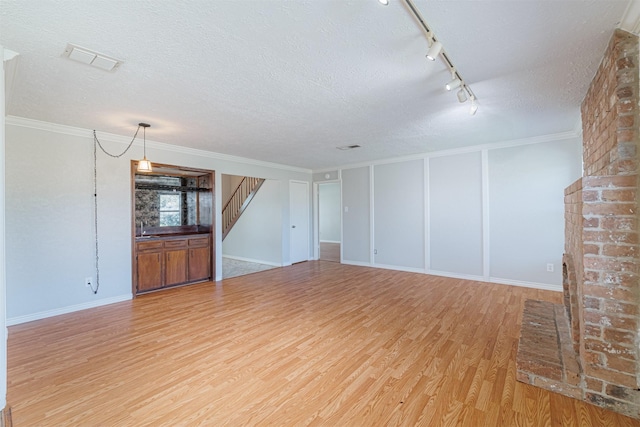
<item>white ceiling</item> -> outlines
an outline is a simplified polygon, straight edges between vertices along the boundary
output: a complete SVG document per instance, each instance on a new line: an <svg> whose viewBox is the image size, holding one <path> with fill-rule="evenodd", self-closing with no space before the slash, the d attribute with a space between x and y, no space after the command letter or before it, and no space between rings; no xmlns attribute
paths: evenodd
<svg viewBox="0 0 640 427"><path fill-rule="evenodd" d="M450 76L442 61L426 61L427 40L403 0L392 0L386 8L374 0L57 0L1 0L0 5L0 45L19 53L6 114L127 136L134 134L138 121L151 123L146 139L254 159L314 169L466 146L574 131L579 121L579 107L615 27L625 14L630 0L413 1L478 99L479 112L470 117L468 104L459 104L454 94L443 89ZM69 42L125 61L116 72L108 72L66 59L62 55ZM344 152L334 147L359 143L363 148Z"/></svg>

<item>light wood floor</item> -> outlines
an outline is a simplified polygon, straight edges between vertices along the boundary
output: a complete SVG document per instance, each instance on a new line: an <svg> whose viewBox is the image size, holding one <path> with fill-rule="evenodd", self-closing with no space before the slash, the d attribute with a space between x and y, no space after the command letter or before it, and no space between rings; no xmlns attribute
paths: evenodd
<svg viewBox="0 0 640 427"><path fill-rule="evenodd" d="M307 425L340 426L437 425L502 426L628 426L640 424L630 419L590 405L515 381L515 359L524 299L531 298L561 301L558 293L316 261L225 280L220 284L205 283L141 296L135 300L10 327L8 354L8 395L14 426L240 426L251 425L274 426Z"/></svg>

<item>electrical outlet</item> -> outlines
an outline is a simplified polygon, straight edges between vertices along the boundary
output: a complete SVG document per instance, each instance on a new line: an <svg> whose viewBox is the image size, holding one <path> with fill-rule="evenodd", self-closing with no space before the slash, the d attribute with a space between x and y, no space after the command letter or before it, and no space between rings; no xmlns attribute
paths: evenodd
<svg viewBox="0 0 640 427"><path fill-rule="evenodd" d="M85 280L85 286L87 287L91 287L92 285L92 277L86 277Z"/></svg>
<svg viewBox="0 0 640 427"><path fill-rule="evenodd" d="M550 263L548 263L547 266L547 272L554 272L554 264Z"/></svg>

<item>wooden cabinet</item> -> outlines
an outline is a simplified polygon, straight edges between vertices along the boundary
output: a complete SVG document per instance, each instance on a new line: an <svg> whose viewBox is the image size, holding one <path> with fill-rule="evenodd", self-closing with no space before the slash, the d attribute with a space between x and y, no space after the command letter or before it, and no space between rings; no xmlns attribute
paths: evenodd
<svg viewBox="0 0 640 427"><path fill-rule="evenodd" d="M162 285L162 272L163 242L159 241L143 241L137 243L137 288L138 292L142 292L160 288Z"/></svg>
<svg viewBox="0 0 640 427"><path fill-rule="evenodd" d="M204 280L211 277L209 242L209 237L188 238L189 255L188 270L188 277L189 281L193 281Z"/></svg>
<svg viewBox="0 0 640 427"><path fill-rule="evenodd" d="M161 287L162 281L162 251L146 253L139 253L138 256L137 280L138 288L138 292L142 292L152 290Z"/></svg>
<svg viewBox="0 0 640 427"><path fill-rule="evenodd" d="M136 294L167 287L211 279L210 236L197 236L176 236L157 238L136 242L136 278L137 282Z"/></svg>
<svg viewBox="0 0 640 427"><path fill-rule="evenodd" d="M165 286L169 286L187 282L187 261L186 257L187 251L186 250L175 250L165 251Z"/></svg>

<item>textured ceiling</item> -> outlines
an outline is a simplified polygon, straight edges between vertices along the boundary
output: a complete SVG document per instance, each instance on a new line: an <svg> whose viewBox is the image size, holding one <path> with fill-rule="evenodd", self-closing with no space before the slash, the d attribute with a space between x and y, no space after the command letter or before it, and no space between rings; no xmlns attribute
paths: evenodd
<svg viewBox="0 0 640 427"><path fill-rule="evenodd" d="M459 104L454 93L445 92L444 85L451 78L442 61L426 61L427 41L403 0L394 0L386 7L373 0L170 0L0 1L0 45L20 53L6 109L7 114L131 137L139 121L151 123L146 137L150 140L313 169L459 147L538 136L574 130L579 120L579 106L615 27L624 15L629 0L499 1L413 1L479 100L479 112L470 117L468 104ZM125 61L116 72L108 72L66 59L61 55L69 42ZM363 148L343 152L334 147L355 144Z"/></svg>

